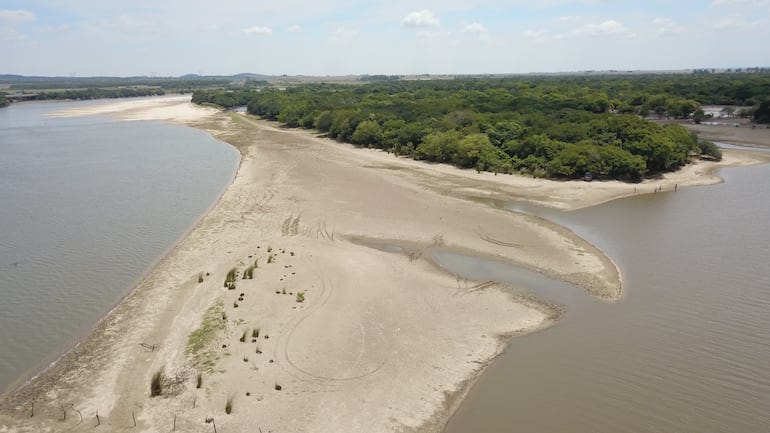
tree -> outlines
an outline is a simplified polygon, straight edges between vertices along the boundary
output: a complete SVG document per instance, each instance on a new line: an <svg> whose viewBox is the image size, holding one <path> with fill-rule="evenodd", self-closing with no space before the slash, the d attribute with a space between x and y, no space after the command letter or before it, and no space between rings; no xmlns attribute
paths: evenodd
<svg viewBox="0 0 770 433"><path fill-rule="evenodd" d="M368 146L382 147L380 145L382 139L382 132L379 124L373 120L367 120L359 123L351 137L352 144L358 144Z"/></svg>
<svg viewBox="0 0 770 433"><path fill-rule="evenodd" d="M10 104L5 96L5 94L0 93L0 107L4 107L8 105Z"/></svg>
<svg viewBox="0 0 770 433"><path fill-rule="evenodd" d="M707 117L704 111L705 110L703 110L699 108L693 114L693 120L695 124L701 124L703 120Z"/></svg>
<svg viewBox="0 0 770 433"><path fill-rule="evenodd" d="M515 121L505 121L496 123L494 126L487 128L485 132L492 144L498 147L502 147L507 142L511 140L520 138L524 132L525 128L519 123Z"/></svg>
<svg viewBox="0 0 770 433"><path fill-rule="evenodd" d="M331 111L327 110L322 112L315 118L314 125L315 128L322 132L328 132L332 124L333 120L333 116Z"/></svg>
<svg viewBox="0 0 770 433"><path fill-rule="evenodd" d="M753 120L758 123L770 123L770 100L767 100L759 104L753 114Z"/></svg>
<svg viewBox="0 0 770 433"><path fill-rule="evenodd" d="M708 117L699 106L708 104L725 106L756 105L758 121L770 120L770 107L764 101L770 93L770 73L751 70L751 74L724 74L538 77L481 78L446 80L380 80L355 86L317 83L292 86L284 90L265 88L258 92L252 89L195 90L195 103L242 104L248 102L249 112L293 126L314 127L340 141L381 148L396 154L483 170L511 172L517 170L539 177L579 177L589 170L602 177L637 180L642 176L673 170L685 164L693 151L701 151L696 139L683 128L675 125L660 126L643 119L649 113L686 119L690 114L697 123ZM79 94L66 86L57 88L63 97L104 94L122 96L122 90L89 89ZM741 109L738 115L749 116L753 109Z"/></svg>
<svg viewBox="0 0 770 433"><path fill-rule="evenodd" d="M415 149L414 153L415 159L442 162L447 162L451 160L456 151L458 144L463 136L457 131L451 130L449 131L432 133L426 136L423 142Z"/></svg>
<svg viewBox="0 0 770 433"><path fill-rule="evenodd" d="M716 144L710 141L700 140L698 143L698 147L700 151L702 156L706 156L714 159L717 161L721 161L722 157L722 152Z"/></svg>

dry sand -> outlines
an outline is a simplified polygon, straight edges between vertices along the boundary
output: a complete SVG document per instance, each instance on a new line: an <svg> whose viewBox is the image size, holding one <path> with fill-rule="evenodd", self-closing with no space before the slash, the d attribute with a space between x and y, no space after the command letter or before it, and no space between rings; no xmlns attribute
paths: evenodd
<svg viewBox="0 0 770 433"><path fill-rule="evenodd" d="M712 141L754 147L770 147L770 125L760 124L752 124L749 119L733 118L720 118L701 124L695 124L689 120L665 120L655 122L660 124L673 123L680 124L689 130L697 134L700 138ZM741 125L737 127L729 124L736 124ZM724 123L713 125L708 123Z"/></svg>
<svg viewBox="0 0 770 433"><path fill-rule="evenodd" d="M527 200L567 209L586 206L633 193L716 181L713 163L700 163L684 171L636 186L615 182L557 182L465 171L442 165L429 165L375 151L356 149L297 130L286 130L248 116L192 107L188 97L121 102L62 115L107 114L130 120L155 119L175 121L206 130L239 149L242 157L237 176L219 201L186 238L165 257L144 282L100 323L92 336L37 379L0 402L0 432L89 431L99 422L101 431L161 432L166 431L212 432L214 422L219 432L353 432L438 431L472 382L502 349L509 336L545 327L557 316L557 309L534 302L494 283L465 281L438 268L430 259L431 246L507 261L577 285L606 300L618 299L621 287L619 272L606 255L569 231L547 221L480 205L469 196ZM227 271L234 266L241 272L259 258L253 279L238 279L234 291L222 287ZM149 398L151 375L162 368L169 378L164 396ZM206 344L194 355L188 349L190 335L208 325ZM755 163L749 155L731 152L723 165ZM196 390L195 375L203 373L203 386ZM233 414L224 413L227 399L232 398ZM387 246L400 246L403 253L386 252ZM261 334L252 342L251 332L257 327ZM298 291L304 292L305 302L297 302Z"/></svg>

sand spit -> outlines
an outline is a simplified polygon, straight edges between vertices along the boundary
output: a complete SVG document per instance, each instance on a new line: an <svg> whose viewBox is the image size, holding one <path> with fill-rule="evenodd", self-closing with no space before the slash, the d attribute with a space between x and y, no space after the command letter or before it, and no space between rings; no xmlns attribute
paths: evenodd
<svg viewBox="0 0 770 433"><path fill-rule="evenodd" d="M61 115L108 114L120 118L169 120L200 128L240 149L242 160L235 179L216 205L128 297L105 318L90 337L37 380L0 401L0 432L85 431L99 423L101 431L159 432L164 431L211 432L215 423L218 432L355 432L438 431L469 385L503 348L507 337L546 326L555 316L554 309L515 296L495 283L464 281L435 268L425 250L434 246L507 261L576 284L605 300L617 299L621 290L618 270L602 252L562 227L543 220L490 208L466 199L470 195L529 200L571 209L629 194L630 189L658 187L652 181L636 186L613 182L555 182L463 171L441 165L428 165L380 152L361 150L234 113L226 114L191 106L187 97L120 102ZM680 186L706 178L716 165L705 163L674 181ZM366 243L408 243L411 254L383 251ZM161 396L150 397L151 376L163 370ZM226 274L234 267L237 273L233 288L225 287Z"/></svg>

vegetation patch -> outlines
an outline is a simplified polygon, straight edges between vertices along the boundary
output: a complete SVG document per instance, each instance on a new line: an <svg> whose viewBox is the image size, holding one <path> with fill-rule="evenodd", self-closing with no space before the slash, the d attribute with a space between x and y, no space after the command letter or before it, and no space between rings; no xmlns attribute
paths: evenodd
<svg viewBox="0 0 770 433"><path fill-rule="evenodd" d="M236 281L237 273L237 268L233 268L228 271L226 278L224 282L224 287L226 287L230 288L230 286L234 286L234 282Z"/></svg>
<svg viewBox="0 0 770 433"><path fill-rule="evenodd" d="M211 349L211 344L219 333L227 328L227 323L223 318L225 315L223 302L219 301L210 307L206 312L199 327L191 333L188 339L187 350L188 355L191 357L193 366L202 371L212 372L217 359L217 355L215 351Z"/></svg>
<svg viewBox="0 0 770 433"><path fill-rule="evenodd" d="M412 81L390 80L359 85L306 84L285 90L274 89L195 92L192 100L198 103L230 98L248 102L248 112L293 127L315 129L331 138L360 146L376 148L422 160L450 163L460 167L499 173L517 173L538 177L578 179L591 172L593 177L637 181L644 177L676 170L689 162L690 155L699 151L696 137L678 124L659 125L645 119L650 116L656 119L694 119L700 105L746 106L737 112L739 116L752 116L755 122L770 122L770 101L766 100L770 77L764 70L751 73L706 74L702 70L690 75L589 76L484 78Z"/></svg>
<svg viewBox="0 0 770 433"><path fill-rule="evenodd" d="M232 396L231 396L227 398L227 399L225 407L225 413L229 415L230 414L232 413L233 407L233 401L234 397Z"/></svg>
<svg viewBox="0 0 770 433"><path fill-rule="evenodd" d="M150 396L153 397L159 396L163 394L166 378L162 367L160 370L156 371L153 375L151 379L150 390Z"/></svg>
<svg viewBox="0 0 770 433"><path fill-rule="evenodd" d="M254 270L256 267L256 262L255 265L252 265L248 267L244 270L243 277L241 278L246 279L253 279L253 274Z"/></svg>

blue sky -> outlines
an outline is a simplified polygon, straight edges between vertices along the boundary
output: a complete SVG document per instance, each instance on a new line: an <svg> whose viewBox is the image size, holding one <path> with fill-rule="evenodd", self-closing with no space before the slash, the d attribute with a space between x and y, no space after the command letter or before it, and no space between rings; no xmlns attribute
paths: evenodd
<svg viewBox="0 0 770 433"><path fill-rule="evenodd" d="M0 0L0 72L30 75L133 75L232 74L242 72L295 75L509 73L597 70L666 70L709 67L722 68L770 65L770 0L428 0L422 1L392 0L361 2L349 0L221 0L217 1L163 0L57 0Z"/></svg>

